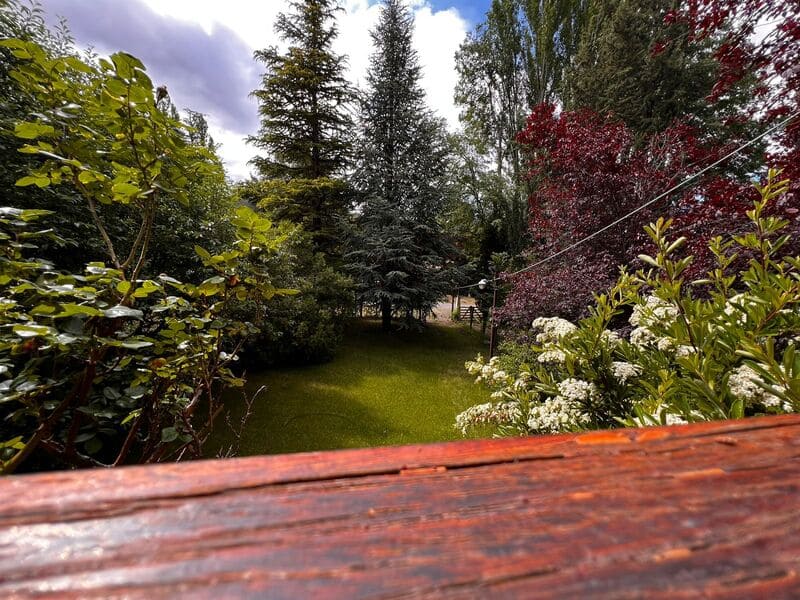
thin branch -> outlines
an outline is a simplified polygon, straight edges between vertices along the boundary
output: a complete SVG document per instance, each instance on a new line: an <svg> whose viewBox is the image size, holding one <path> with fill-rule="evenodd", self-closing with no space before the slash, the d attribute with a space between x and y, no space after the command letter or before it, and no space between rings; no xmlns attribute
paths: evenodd
<svg viewBox="0 0 800 600"><path fill-rule="evenodd" d="M141 249L137 263L131 275L131 281L136 281L144 265L146 259L155 219L156 209L156 200L154 199L149 202L145 218L145 235L141 245Z"/></svg>
<svg viewBox="0 0 800 600"><path fill-rule="evenodd" d="M143 220L136 237L133 243L129 254L122 266L123 270L124 269L128 268L135 257L137 250L142 242L147 230L147 217L145 213L145 217Z"/></svg>
<svg viewBox="0 0 800 600"><path fill-rule="evenodd" d="M121 270L124 268L119 261L115 251L113 243L105 228L97 211L95 202L91 195L82 183L78 179L76 174L74 181L76 186L87 201L93 220L106 246L106 249L116 269Z"/></svg>

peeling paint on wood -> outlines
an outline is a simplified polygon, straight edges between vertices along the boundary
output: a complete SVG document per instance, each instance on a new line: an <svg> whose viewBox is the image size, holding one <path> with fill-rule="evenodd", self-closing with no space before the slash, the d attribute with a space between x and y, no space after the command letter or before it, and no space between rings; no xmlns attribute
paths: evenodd
<svg viewBox="0 0 800 600"><path fill-rule="evenodd" d="M665 428L291 455L13 477L0 480L0 597L114 598L417 598L683 598L800 597L800 417L792 416Z"/></svg>

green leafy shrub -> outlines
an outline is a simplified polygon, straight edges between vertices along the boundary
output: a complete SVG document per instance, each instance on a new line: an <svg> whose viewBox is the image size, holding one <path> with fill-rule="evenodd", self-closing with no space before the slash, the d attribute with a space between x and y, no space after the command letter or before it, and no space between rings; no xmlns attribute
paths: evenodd
<svg viewBox="0 0 800 600"><path fill-rule="evenodd" d="M800 411L800 277L800 258L780 254L790 237L782 232L788 222L765 214L765 209L787 191L788 181L776 181L773 171L748 214L754 230L726 241L717 237L709 243L718 265L701 281L686 281L683 277L693 258L677 256L686 239L668 239L669 222L662 219L645 229L657 247L655 256L639 256L647 267L634 275L624 272L609 293L597 297L588 317L576 325L561 318L539 318L534 321L535 344L507 346L503 355L486 362L480 357L466 365L470 373L493 389L492 401L459 414L456 425L465 432L475 425L491 424L501 433L550 433L608 427L671 424ZM608 328L623 314L629 314L630 333ZM738 273L731 266L742 256L750 257L747 267Z"/></svg>
<svg viewBox="0 0 800 600"><path fill-rule="evenodd" d="M73 56L54 56L36 43L12 39L0 41L22 64L10 74L38 110L14 125L15 136L25 143L19 151L38 160L31 171L15 183L19 187L49 188L64 185L77 191L102 240L107 261L88 263L82 272L61 271L51 262L36 257L40 242L63 243L54 231L37 225L49 215L48 211L0 208L0 415L2 422L0 469L5 473L44 466L104 466L198 456L220 410L220 389L244 384L230 369L245 338L254 331L250 322L229 318L230 307L237 302L260 302L289 291L276 289L259 265L261 256L275 251L281 240L272 233L272 224L250 208L238 208L230 222L235 234L225 251L212 253L195 246L206 279L197 284L184 283L166 274L148 278L145 271L157 216L178 202L188 206L187 182L217 167L205 149L186 144L183 125L158 109L153 86L140 61L122 52L91 65ZM102 206L126 206L138 219L135 235L126 243L115 239Z"/></svg>
<svg viewBox="0 0 800 600"><path fill-rule="evenodd" d="M273 286L297 290L297 295L276 297L263 307L263 315L258 324L258 332L249 338L243 350L242 357L245 362L259 367L283 364L311 364L331 359L342 338L344 325L354 303L351 281L327 264L324 255L313 250L311 236L298 227L284 222L276 228L282 240L276 251L262 257L261 268L268 273ZM233 313L242 318L252 313L255 307L243 303Z"/></svg>
<svg viewBox="0 0 800 600"><path fill-rule="evenodd" d="M82 275L55 271L50 263L25 256L40 238L58 239L49 229L35 229L42 212L0 208L0 391L3 419L3 471L12 472L37 449L49 455L47 464L87 466L159 460L186 455L198 455L214 419L195 419L202 404L214 417L220 408L219 387L244 385L231 369L244 339L255 331L251 324L224 317L231 303L267 298L282 291L262 285L249 269L241 269L243 258L254 252L264 221L249 209L238 210L238 243L223 255L213 256L198 248L206 264L217 273L198 285L185 284L164 274L155 280L126 281L123 272L100 263L89 263Z"/></svg>

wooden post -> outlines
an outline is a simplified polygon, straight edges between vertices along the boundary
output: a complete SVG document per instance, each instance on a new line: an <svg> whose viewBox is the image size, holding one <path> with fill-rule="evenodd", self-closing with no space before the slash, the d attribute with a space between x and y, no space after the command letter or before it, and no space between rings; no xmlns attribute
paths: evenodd
<svg viewBox="0 0 800 600"><path fill-rule="evenodd" d="M495 314L497 298L497 292L496 279L493 282L493 300L490 318L490 331L489 354L490 358L494 356L496 337L496 327Z"/></svg>
<svg viewBox="0 0 800 600"><path fill-rule="evenodd" d="M470 325L470 329L473 329L474 317L474 306L470 306L472 307L469 307L469 315Z"/></svg>

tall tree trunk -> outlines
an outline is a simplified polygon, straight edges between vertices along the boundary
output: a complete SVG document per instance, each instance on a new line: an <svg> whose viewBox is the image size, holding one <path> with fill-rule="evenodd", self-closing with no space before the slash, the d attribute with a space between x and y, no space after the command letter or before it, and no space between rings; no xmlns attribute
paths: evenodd
<svg viewBox="0 0 800 600"><path fill-rule="evenodd" d="M388 333L391 329L391 322L392 308L391 301L387 298L383 298L381 301L381 307L382 329Z"/></svg>

